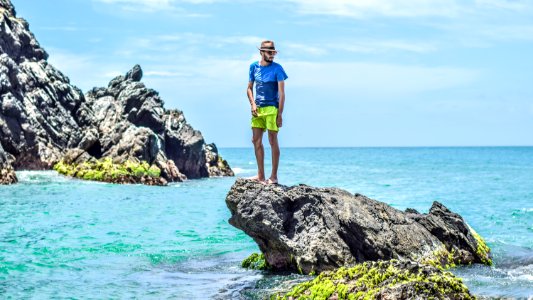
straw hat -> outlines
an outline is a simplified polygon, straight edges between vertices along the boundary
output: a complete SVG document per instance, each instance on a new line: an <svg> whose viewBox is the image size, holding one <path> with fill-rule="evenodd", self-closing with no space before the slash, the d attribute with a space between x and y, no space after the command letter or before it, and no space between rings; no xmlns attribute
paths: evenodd
<svg viewBox="0 0 533 300"><path fill-rule="evenodd" d="M270 42L262 42L260 47L257 47L258 50L263 51L274 51L276 53L278 52L275 48L274 42L268 41ZM265 46L265 44L271 44L271 46Z"/></svg>

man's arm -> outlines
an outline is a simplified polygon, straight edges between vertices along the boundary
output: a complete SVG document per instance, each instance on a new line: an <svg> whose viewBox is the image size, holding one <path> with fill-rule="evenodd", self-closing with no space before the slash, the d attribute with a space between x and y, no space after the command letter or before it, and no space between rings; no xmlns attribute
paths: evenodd
<svg viewBox="0 0 533 300"><path fill-rule="evenodd" d="M251 107L251 112L253 116L257 116L257 109L254 98L253 93L253 86L254 82L253 81L249 81L248 83L247 94Z"/></svg>
<svg viewBox="0 0 533 300"><path fill-rule="evenodd" d="M278 127L282 127L282 115L284 107L285 97L284 85L284 81L278 81L278 90L279 100L278 113L276 122Z"/></svg>

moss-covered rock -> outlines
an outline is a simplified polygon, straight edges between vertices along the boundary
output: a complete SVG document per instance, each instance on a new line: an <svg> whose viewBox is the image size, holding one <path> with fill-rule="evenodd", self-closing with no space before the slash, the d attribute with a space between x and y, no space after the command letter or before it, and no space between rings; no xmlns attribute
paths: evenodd
<svg viewBox="0 0 533 300"><path fill-rule="evenodd" d="M259 270L266 270L270 269L270 267L267 262L263 254L253 253L240 264L244 268L254 269Z"/></svg>
<svg viewBox="0 0 533 300"><path fill-rule="evenodd" d="M431 266L408 261L389 260L389 261L366 262L350 268L341 268L335 271L324 272L312 280L297 285L289 292L283 295L278 294L272 295L271 299L281 300L292 299L402 299L475 299L461 280L450 273Z"/></svg>
<svg viewBox="0 0 533 300"><path fill-rule="evenodd" d="M444 270L456 267L456 265L461 263L455 254L455 250L453 249L450 251L445 248L444 244L441 249L436 250L426 257L422 258L419 260L421 263L430 265L439 269Z"/></svg>
<svg viewBox="0 0 533 300"><path fill-rule="evenodd" d="M469 226L470 231L477 243L477 246L476 253L481 259L483 263L490 266L493 264L490 253L490 249L487 245L484 240L473 228Z"/></svg>
<svg viewBox="0 0 533 300"><path fill-rule="evenodd" d="M81 163L73 163L69 164L62 160L55 164L53 169L62 174L68 176L87 180L102 181L116 183L140 183L150 185L166 185L167 181L161 177L161 170L155 165L150 166L146 161L138 162L128 161L120 164L114 163L111 158L104 158L96 161L88 161Z"/></svg>

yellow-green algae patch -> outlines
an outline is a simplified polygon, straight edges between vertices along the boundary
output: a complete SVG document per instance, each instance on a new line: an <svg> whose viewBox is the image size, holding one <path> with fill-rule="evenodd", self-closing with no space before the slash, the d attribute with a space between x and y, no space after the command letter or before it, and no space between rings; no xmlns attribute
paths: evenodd
<svg viewBox="0 0 533 300"><path fill-rule="evenodd" d="M423 299L433 298L466 299L476 299L469 292L467 287L463 284L461 279L456 277L451 273L430 266L404 261L391 260L391 261L366 262L350 268L343 267L335 271L324 272L314 279L297 285L289 292L284 295L276 294L270 297L277 300L306 299L312 299L316 300L323 299L376 299L384 297L390 299L398 297L405 299L416 297Z"/></svg>
<svg viewBox="0 0 533 300"><path fill-rule="evenodd" d="M67 164L62 160L55 164L53 168L61 174L72 177L88 180L101 181L117 183L128 183L165 184L159 180L161 173L160 169L154 165L150 166L147 162L143 161L139 162L126 161L125 163L118 164L113 162L111 158L105 158L91 162L85 162L78 164Z"/></svg>
<svg viewBox="0 0 533 300"><path fill-rule="evenodd" d="M240 264L244 268L254 269L259 270L265 270L270 269L270 267L267 262L263 254L253 253Z"/></svg>
<svg viewBox="0 0 533 300"><path fill-rule="evenodd" d="M490 253L490 249L486 244L484 240L473 228L469 226L469 228L474 238L476 239L477 245L476 253L480 258L482 262L483 263L487 265L492 266L493 263L489 253Z"/></svg>
<svg viewBox="0 0 533 300"><path fill-rule="evenodd" d="M430 265L439 269L443 270L447 270L447 269L456 267L455 250L448 251L444 245L440 249L433 251L429 257L424 258L419 261L424 264ZM461 262L456 262L459 263Z"/></svg>

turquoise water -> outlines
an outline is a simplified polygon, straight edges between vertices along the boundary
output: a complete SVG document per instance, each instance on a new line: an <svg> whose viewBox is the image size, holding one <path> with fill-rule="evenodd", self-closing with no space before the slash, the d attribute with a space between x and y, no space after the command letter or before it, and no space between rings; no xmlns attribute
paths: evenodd
<svg viewBox="0 0 533 300"><path fill-rule="evenodd" d="M165 187L151 187L139 185L117 185L68 179L53 172L21 172L17 173L21 183L11 186L0 186L0 298L88 298L259 299L279 287L304 278L296 275L281 276L240 269L240 260L259 249L250 238L227 223L230 214L224 202L226 194L236 178L214 178L190 181ZM401 209L411 207L426 213L434 200L438 200L465 218L487 241L494 253L494 267L476 266L458 268L453 271L462 277L473 293L481 296L524 298L533 297L533 147L498 147L494 148L303 148L283 149L280 170L280 182L289 185L300 183L318 186L334 186L361 193ZM229 162L239 176L252 176L255 170L255 160L252 149L220 149L221 153Z"/></svg>

